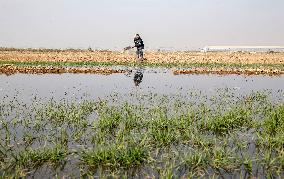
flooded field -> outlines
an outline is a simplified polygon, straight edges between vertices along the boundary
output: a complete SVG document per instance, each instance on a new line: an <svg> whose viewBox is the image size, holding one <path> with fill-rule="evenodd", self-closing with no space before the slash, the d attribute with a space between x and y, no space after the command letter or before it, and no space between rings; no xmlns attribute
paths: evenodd
<svg viewBox="0 0 284 179"><path fill-rule="evenodd" d="M204 93L212 94L216 93L218 89L227 88L235 91L236 93L247 94L253 91L260 91L265 90L276 91L284 89L284 77L278 76L273 77L258 75L253 76L235 75L174 75L171 70L165 69L138 68L129 70L129 73L114 74L110 75L88 74L42 74L38 75L34 74L17 74L9 76L4 75L0 75L0 97L2 98L7 95L10 97L17 95L24 99L29 99L35 95L41 98L56 97L57 99L62 98L83 97L81 96L87 95L89 99L94 99L103 98L114 93L122 94L139 93L153 93L166 94L185 93L191 90L201 91ZM141 75L141 80L135 80L134 77Z"/></svg>
<svg viewBox="0 0 284 179"><path fill-rule="evenodd" d="M28 74L0 75L0 177L66 177L101 178L105 177L152 178L156 177L165 178L215 177L234 178L280 178L284 176L284 76L279 76L207 75L195 75L191 74L175 75L172 70L161 68L156 69L148 68L125 68L125 73L117 73L108 75L96 74Z"/></svg>

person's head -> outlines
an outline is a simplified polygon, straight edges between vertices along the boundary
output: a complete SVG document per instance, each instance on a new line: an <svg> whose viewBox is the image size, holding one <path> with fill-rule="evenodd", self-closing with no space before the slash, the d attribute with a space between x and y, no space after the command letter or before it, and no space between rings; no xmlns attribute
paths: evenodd
<svg viewBox="0 0 284 179"><path fill-rule="evenodd" d="M137 33L135 37L138 38L141 36L138 34Z"/></svg>

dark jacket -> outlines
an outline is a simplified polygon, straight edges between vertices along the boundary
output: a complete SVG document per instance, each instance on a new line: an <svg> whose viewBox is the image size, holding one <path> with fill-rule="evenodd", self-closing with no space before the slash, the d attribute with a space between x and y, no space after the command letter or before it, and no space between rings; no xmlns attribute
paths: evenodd
<svg viewBox="0 0 284 179"><path fill-rule="evenodd" d="M144 45L143 40L139 37L135 37L134 39L135 47L139 48L144 49Z"/></svg>

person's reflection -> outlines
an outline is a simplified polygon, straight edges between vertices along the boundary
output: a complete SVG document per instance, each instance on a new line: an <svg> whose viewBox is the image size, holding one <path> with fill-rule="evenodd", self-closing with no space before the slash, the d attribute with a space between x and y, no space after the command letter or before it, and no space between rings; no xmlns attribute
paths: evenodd
<svg viewBox="0 0 284 179"><path fill-rule="evenodd" d="M138 87L140 83L141 83L143 78L143 74L141 70L139 70L135 72L134 77L134 83L136 87Z"/></svg>

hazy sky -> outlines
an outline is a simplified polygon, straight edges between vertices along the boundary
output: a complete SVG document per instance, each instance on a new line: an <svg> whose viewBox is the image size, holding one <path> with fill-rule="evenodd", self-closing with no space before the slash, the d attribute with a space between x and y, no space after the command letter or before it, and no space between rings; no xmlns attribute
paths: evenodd
<svg viewBox="0 0 284 179"><path fill-rule="evenodd" d="M195 48L200 48L207 45L284 45L284 0L0 0L0 46L10 47L55 48L88 48L86 47L109 49L118 49L132 44L134 35L140 33L147 48L172 47L176 49Z"/></svg>

